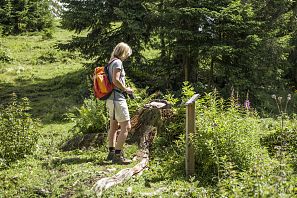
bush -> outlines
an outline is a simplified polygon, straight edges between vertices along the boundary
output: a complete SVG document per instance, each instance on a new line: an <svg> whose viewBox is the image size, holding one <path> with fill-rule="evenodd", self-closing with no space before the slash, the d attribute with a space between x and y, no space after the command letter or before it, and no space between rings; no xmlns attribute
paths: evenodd
<svg viewBox="0 0 297 198"><path fill-rule="evenodd" d="M286 153L286 157L290 157L291 163L294 167L296 171L297 169L297 127L296 118L294 115L292 118L288 118L284 120L282 125L282 121L279 121L275 127L274 125L275 128L272 133L269 134L265 136L261 139L263 145L268 148L270 155L274 157L278 157L280 151Z"/></svg>
<svg viewBox="0 0 297 198"><path fill-rule="evenodd" d="M217 191L217 195L224 197L294 197L294 194L296 194L296 175L294 175L291 167L286 163L280 163L275 160L271 160L261 159L262 157L260 153L258 157L254 163L248 170L244 172L240 172L233 169L232 164L228 163L225 166L224 178L219 181Z"/></svg>
<svg viewBox="0 0 297 198"><path fill-rule="evenodd" d="M260 140L261 132L261 127L256 114L250 111L241 109L235 100L231 98L231 99L228 103L222 99L219 98L215 92L214 93L206 94L206 96L196 101L196 122L197 130L192 138L196 153L196 161L199 165L199 173L203 174L207 173L208 179L212 180L220 178L220 173L224 167L221 168L222 160L233 163L237 170L245 170L249 168L259 153L265 153L264 156L268 157L267 152L261 148Z"/></svg>
<svg viewBox="0 0 297 198"><path fill-rule="evenodd" d="M108 121L109 117L106 111L105 102L105 101L100 100L96 99L93 97L89 98L91 99L85 99L83 105L79 108L75 109L77 110L77 114L68 114L68 116L75 124L74 128L72 130L75 132L86 134L88 133L92 133L107 132L108 126Z"/></svg>
<svg viewBox="0 0 297 198"><path fill-rule="evenodd" d="M90 133L98 133L107 132L109 125L108 120L109 122L109 116L106 107L106 101L100 100L94 98L92 93L90 99L85 99L83 105L79 108L77 108L77 114L74 113L68 114L68 118L69 118L76 123L72 131L85 134ZM129 107L130 117L132 117L139 109L143 107L144 104L148 102L152 98L146 95L146 89L141 90L137 90L134 85L130 80L127 80L127 84L132 87L135 91L134 96L135 94L135 99L127 99L128 107Z"/></svg>
<svg viewBox="0 0 297 198"><path fill-rule="evenodd" d="M35 145L37 141L38 136L37 129L37 122L31 118L31 115L27 112L30 108L28 99L24 98L19 102L14 94L11 104L5 107L0 107L0 159L2 162L1 166L9 164L11 162L24 157L29 154L31 154Z"/></svg>
<svg viewBox="0 0 297 198"><path fill-rule="evenodd" d="M45 28L42 33L42 39L46 40L51 39L53 39L53 30L49 28Z"/></svg>

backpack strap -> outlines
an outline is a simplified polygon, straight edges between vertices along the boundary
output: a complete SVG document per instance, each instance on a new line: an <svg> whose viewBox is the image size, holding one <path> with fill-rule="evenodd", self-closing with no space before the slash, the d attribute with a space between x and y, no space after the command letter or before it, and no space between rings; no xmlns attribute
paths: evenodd
<svg viewBox="0 0 297 198"><path fill-rule="evenodd" d="M113 91L114 95L113 104L114 108L113 106L113 120L117 120L115 118L115 91Z"/></svg>
<svg viewBox="0 0 297 198"><path fill-rule="evenodd" d="M109 75L109 67L114 61L118 59L119 58L113 58L104 68L104 70L108 78L110 84L112 82L111 77Z"/></svg>
<svg viewBox="0 0 297 198"><path fill-rule="evenodd" d="M113 59L106 65L104 69L105 69L105 73L107 74L109 82L111 83L112 81L109 75L109 70L108 72L109 67L114 61L118 59L119 58L115 58ZM114 98L113 99L113 120L115 120L115 105L116 107L115 102L115 91L118 91L115 89L113 89Z"/></svg>

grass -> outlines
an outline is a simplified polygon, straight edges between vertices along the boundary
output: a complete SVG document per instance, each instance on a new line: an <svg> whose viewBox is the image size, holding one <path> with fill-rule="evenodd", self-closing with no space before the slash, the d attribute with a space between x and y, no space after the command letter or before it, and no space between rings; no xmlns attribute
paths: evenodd
<svg viewBox="0 0 297 198"><path fill-rule="evenodd" d="M0 67L0 104L4 104L8 102L12 93L16 93L18 97L28 97L32 104L32 114L46 122L53 120L61 120L66 112L70 109L81 104L83 99L86 95L83 82L88 80L83 73L83 65L86 61L76 52L71 53L57 50L55 46L57 42L64 42L72 37L72 33L59 29L54 34L52 39L44 40L41 34L32 35L12 36L2 37L0 46L7 54L12 61L2 63Z"/></svg>
<svg viewBox="0 0 297 198"><path fill-rule="evenodd" d="M91 188L97 178L111 173L103 171L115 166L109 165L101 165L106 155L105 147L88 150L79 150L68 152L61 152L59 149L60 145L73 135L68 131L73 127L73 123L68 122L64 120L66 113L81 105L84 97L85 84L81 82L86 81L83 73L83 66L86 61L82 58L80 54L60 51L55 48L56 42L64 42L68 40L72 37L73 33L57 28L52 39L44 39L42 34L36 34L16 36L9 36L0 38L1 49L9 59L9 61L2 61L0 68L0 104L4 105L9 102L12 93L16 93L19 98L24 97L28 97L31 103L33 117L41 119L40 137L36 149L33 154L12 164L8 169L5 169L0 172L0 197L13 197L18 196L23 197L52 196L57 197L84 194L92 194Z"/></svg>
<svg viewBox="0 0 297 198"><path fill-rule="evenodd" d="M29 97L32 109L30 113L41 121L40 136L33 154L11 164L8 168L0 170L0 198L5 197L97 197L92 188L96 181L103 177L111 176L127 166L114 165L104 162L107 152L106 144L96 148L62 152L59 147L73 136L70 129L76 124L68 120L66 114L72 112L74 108L82 105L84 98L89 97L86 89L88 80L83 68L88 61L82 58L81 54L61 51L55 48L56 42L64 42L72 38L73 33L57 28L54 32L52 39L45 39L42 34L26 34L18 36L0 37L0 62L2 53L3 60L0 65L0 105L6 105L10 100L11 94L16 93L19 97ZM283 195L287 197L293 197L297 194L296 177L296 157L295 161L295 169L291 171L291 164L280 164L265 170L270 173L259 178L261 164L248 171L238 172L232 169L232 165L225 170L230 176L219 181L217 185L204 182L203 178L198 177L186 178L184 174L184 163L182 149L184 142L168 144L168 138L158 137L154 143L154 150L151 156L148 168L141 176L136 176L122 184L113 187L105 191L102 197L234 197L243 197L239 195L261 197L261 192L268 193L267 197L279 197ZM261 122L263 127L263 135L273 135L279 123L272 119L259 119L254 122ZM269 194L276 183L273 182L279 179L284 179L281 187L290 186L290 191L278 191L274 194ZM138 148L134 145L127 145L126 153L130 158ZM171 123L172 127L168 127L168 137L172 136L170 129L179 130L178 123ZM287 123L288 127L292 133L296 132L295 118L291 124ZM199 170L206 177L210 173ZM156 52L151 55L155 56L160 52ZM289 174L286 178L283 174ZM133 166L135 162L127 167ZM243 127L245 122L241 122Z"/></svg>
<svg viewBox="0 0 297 198"><path fill-rule="evenodd" d="M59 149L59 145L63 143L70 135L68 131L74 125L71 123L65 123L63 124L48 124L43 126L41 130L41 137L36 150L33 154L25 159L17 161L8 169L1 171L0 192L6 197L13 197L17 196L26 197L36 196L40 195L56 197L75 195L94 195L94 193L91 189L95 182L97 180L103 176L109 176L119 170L122 166L115 166L111 164L104 164L103 162L106 156L106 152L103 147L86 150L77 150L66 152L61 152Z"/></svg>
<svg viewBox="0 0 297 198"><path fill-rule="evenodd" d="M99 148L95 148L86 150L78 150L63 152L59 149L61 145L73 136L70 129L75 124L67 120L65 114L71 112L76 107L80 107L87 94L85 90L86 84L81 82L87 81L85 76L83 66L87 61L82 58L80 54L61 51L55 48L56 42L64 42L71 38L73 33L57 28L54 33L52 39L44 39L42 34L25 34L18 36L9 36L0 38L1 49L9 59L9 61L2 61L0 67L0 105L5 105L10 102L12 93L16 93L19 98L25 97L29 98L32 108L30 112L33 116L41 121L39 141L33 154L26 157L11 164L9 168L0 170L0 197L96 197L92 187L96 181L103 177L114 175L121 169L126 167L104 163L107 151L104 145ZM138 192L149 192L153 190L165 185L157 179L155 186L153 181L149 180L149 187L146 187L148 180L139 177L133 179L122 185L116 186L106 192L106 196L114 194L115 196L123 194L122 190L134 183L133 192L140 195ZM127 145L126 154L131 157L136 152L137 148L135 145ZM136 162L130 165L134 166Z"/></svg>

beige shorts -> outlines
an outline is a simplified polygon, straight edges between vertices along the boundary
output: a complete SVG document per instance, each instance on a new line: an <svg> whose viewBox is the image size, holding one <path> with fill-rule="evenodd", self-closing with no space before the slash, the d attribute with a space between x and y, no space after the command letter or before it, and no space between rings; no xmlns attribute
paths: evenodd
<svg viewBox="0 0 297 198"><path fill-rule="evenodd" d="M118 122L122 122L130 120L129 112L128 108L127 103L125 100L121 101L106 100L106 106L109 113L110 118L113 119L114 113L114 105L115 107L115 118Z"/></svg>

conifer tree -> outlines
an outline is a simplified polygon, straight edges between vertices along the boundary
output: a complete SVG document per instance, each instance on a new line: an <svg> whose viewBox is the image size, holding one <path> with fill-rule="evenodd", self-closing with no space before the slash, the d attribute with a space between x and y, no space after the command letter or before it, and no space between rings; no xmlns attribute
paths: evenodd
<svg viewBox="0 0 297 198"><path fill-rule="evenodd" d="M60 47L71 50L72 49L79 49L87 58L94 58L98 61L106 61L107 57L109 57L113 47L119 42L123 41L129 43L132 47L134 56L139 60L141 56L140 52L143 47L142 42L146 41L149 37L148 27L145 22L146 12L141 0L129 1L131 0L113 0L107 1L103 0L85 1L81 1L61 0L65 9L62 14L62 26L70 30L73 30L79 33L83 31L87 31L87 36L78 36L72 40L69 44Z"/></svg>
<svg viewBox="0 0 297 198"><path fill-rule="evenodd" d="M27 32L40 31L46 28L50 28L52 25L52 16L49 9L49 2L46 0L5 0L0 3L0 23L3 27L2 32L4 34L18 34L22 32Z"/></svg>
<svg viewBox="0 0 297 198"><path fill-rule="evenodd" d="M190 80L192 83L198 80L221 89L229 89L235 87L244 91L251 90L264 89L268 90L268 87L276 87L283 84L283 74L278 72L286 70L286 63L282 57L286 53L285 44L279 42L287 33L289 25L286 21L286 17L292 6L292 1L282 1L276 0L267 2L248 0L244 1L240 0L208 1L163 1L164 5L154 8L159 8L159 17L155 24L160 27L157 34L163 37L167 47L167 56L174 57L170 60L173 65L178 64L177 69L184 74L183 80ZM178 78L171 81L175 82ZM162 1L154 1L157 3Z"/></svg>
<svg viewBox="0 0 297 198"><path fill-rule="evenodd" d="M86 37L77 37L70 43L64 46L68 49L78 49L89 58L96 58L96 60L102 60L109 56L113 46L120 41L128 42L134 50L135 66L140 67L142 72L148 72L149 76L154 74L154 85L164 89L179 86L185 79L199 85L197 81L218 88L226 93L233 87L243 92L254 89L254 93L264 91L269 92L274 87L285 85L285 75L288 71L288 63L287 58L288 50L288 37L292 32L288 18L292 16L292 11L296 2L288 0L257 1L253 0L209 0L197 1L163 0L138 0L134 1L122 0L106 1L102 0L86 1L77 1L63 0L67 8L63 15L63 24L66 28L80 32L84 30L88 32ZM153 65L145 67L138 62L143 60L141 52L144 47L160 51L159 55L148 63Z"/></svg>

